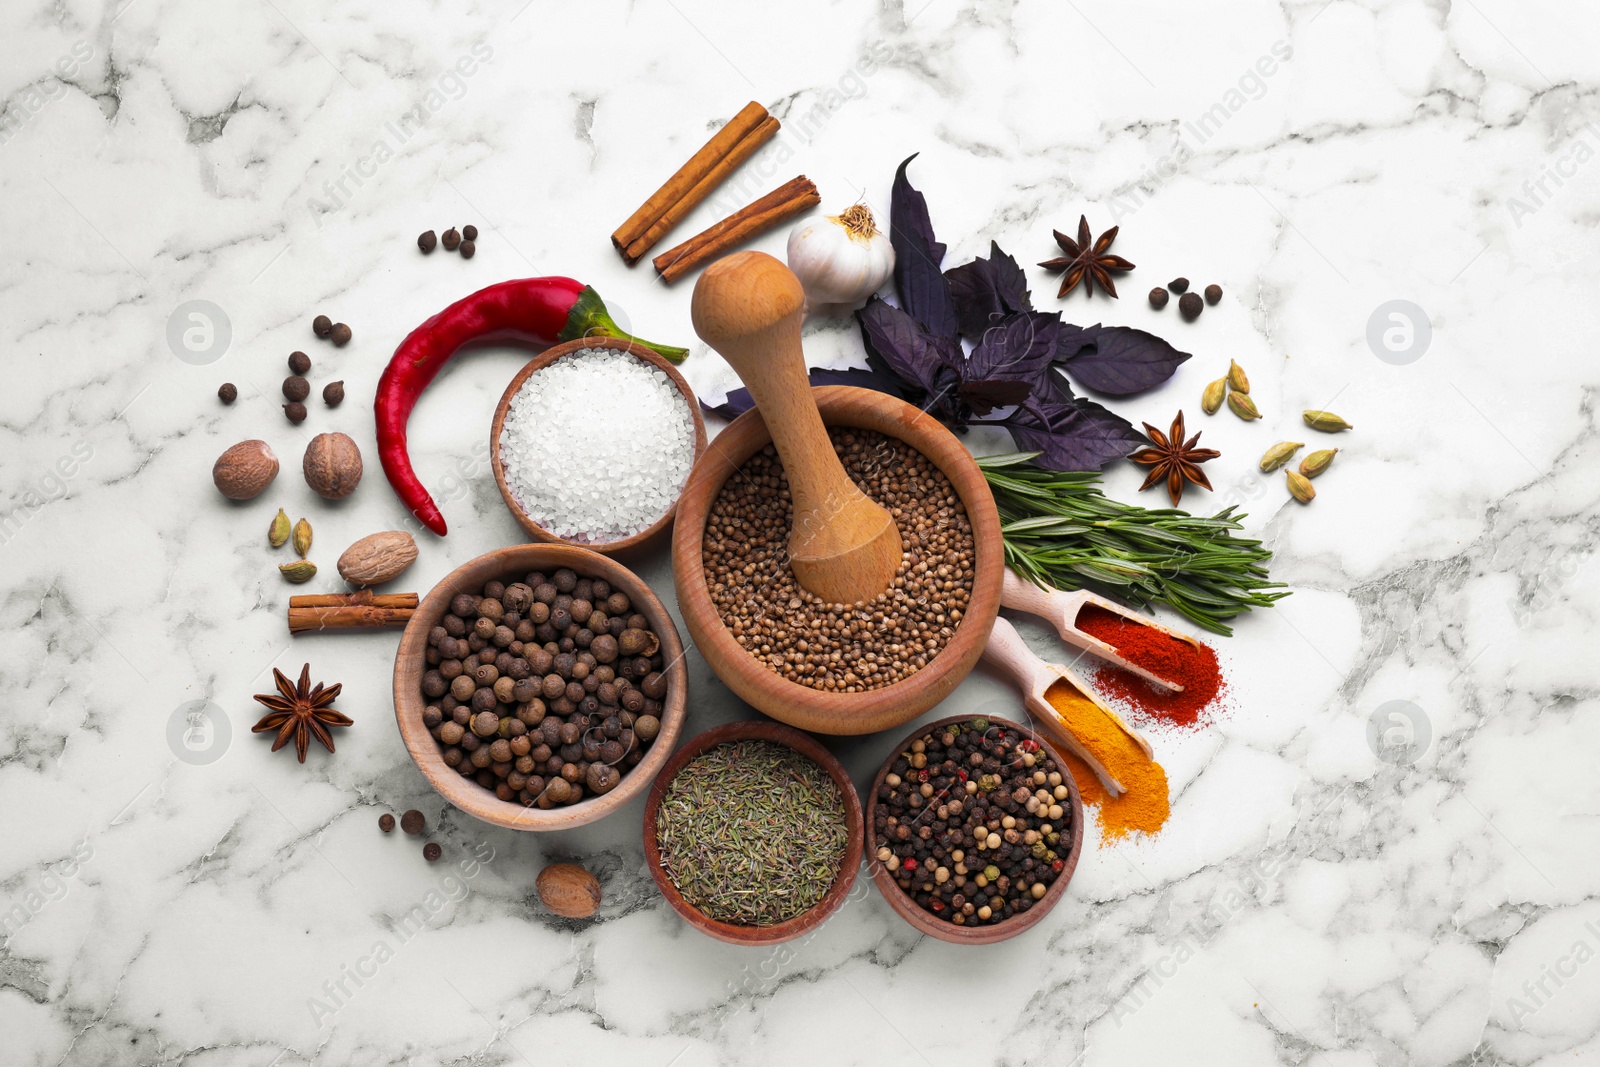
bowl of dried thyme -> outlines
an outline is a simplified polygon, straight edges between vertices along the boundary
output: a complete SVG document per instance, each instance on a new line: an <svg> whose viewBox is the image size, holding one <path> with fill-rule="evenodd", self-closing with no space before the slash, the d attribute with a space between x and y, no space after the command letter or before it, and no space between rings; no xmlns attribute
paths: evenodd
<svg viewBox="0 0 1600 1067"><path fill-rule="evenodd" d="M844 903L861 864L864 833L860 802L851 779L837 759L813 738L788 726L765 720L729 723L696 735L674 754L658 776L647 797L643 830L647 866L667 902L692 925L713 938L735 944L775 944L795 939L819 925Z"/></svg>

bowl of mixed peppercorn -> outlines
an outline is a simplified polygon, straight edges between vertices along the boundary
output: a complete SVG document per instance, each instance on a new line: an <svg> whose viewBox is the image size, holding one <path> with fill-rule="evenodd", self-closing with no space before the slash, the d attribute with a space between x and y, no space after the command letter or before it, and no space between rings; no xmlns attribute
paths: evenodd
<svg viewBox="0 0 1600 1067"><path fill-rule="evenodd" d="M1063 896L1082 849L1082 801L1072 777L1041 737L1028 728L1004 719L956 716L920 727L900 744L875 777L865 814L874 880L891 907L916 928L939 939L960 944L987 944L1011 938L1036 924Z"/></svg>

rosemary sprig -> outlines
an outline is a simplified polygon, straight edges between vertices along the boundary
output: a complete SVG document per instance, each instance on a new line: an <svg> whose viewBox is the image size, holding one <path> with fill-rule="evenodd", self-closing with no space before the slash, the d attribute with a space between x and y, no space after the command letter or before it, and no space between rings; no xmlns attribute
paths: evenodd
<svg viewBox="0 0 1600 1067"><path fill-rule="evenodd" d="M1067 589L1087 588L1143 608L1163 603L1206 630L1226 635L1232 632L1226 621L1257 607L1267 607L1288 594L1284 585L1270 581L1267 566L1272 554L1257 540L1238 536L1241 516L1231 506L1206 519L1177 509L1149 509L1112 500L1099 491L1099 474L1049 471L1030 462L1037 453L1013 453L977 458L998 503L1007 565L1040 586Z"/></svg>

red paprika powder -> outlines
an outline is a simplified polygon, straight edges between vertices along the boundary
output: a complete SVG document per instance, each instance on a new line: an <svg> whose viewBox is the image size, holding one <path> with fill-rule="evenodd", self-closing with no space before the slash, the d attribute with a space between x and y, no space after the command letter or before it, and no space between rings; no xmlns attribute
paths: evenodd
<svg viewBox="0 0 1600 1067"><path fill-rule="evenodd" d="M1094 674L1097 685L1108 697L1179 726L1203 725L1203 714L1219 700L1225 685L1215 651L1205 643L1191 644L1130 621L1094 605L1084 605L1076 620L1078 628L1112 646L1120 655L1140 667L1184 687L1179 693L1155 685L1124 669L1110 665L1099 667Z"/></svg>

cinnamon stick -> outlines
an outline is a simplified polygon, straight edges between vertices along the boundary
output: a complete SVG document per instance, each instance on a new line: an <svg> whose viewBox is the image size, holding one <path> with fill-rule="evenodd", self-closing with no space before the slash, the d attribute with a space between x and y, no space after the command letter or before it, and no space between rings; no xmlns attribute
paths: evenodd
<svg viewBox="0 0 1600 1067"><path fill-rule="evenodd" d="M288 626L292 634L312 631L377 629L404 626L409 622L419 602L419 597L416 593L376 595L367 589L355 593L291 596L288 612Z"/></svg>
<svg viewBox="0 0 1600 1067"><path fill-rule="evenodd" d="M664 212L660 218L625 249L624 258L629 265L636 263L668 232L672 229L696 206L725 181L746 160L775 135L780 127L779 119L768 117L753 131L736 144L727 156L716 163L694 187Z"/></svg>
<svg viewBox="0 0 1600 1067"><path fill-rule="evenodd" d="M820 202L820 196L814 184L802 174L681 244L656 257L652 262L663 282L671 284L696 267L729 251L748 240L803 213Z"/></svg>
<svg viewBox="0 0 1600 1067"><path fill-rule="evenodd" d="M654 242L710 193L732 170L777 132L778 124L759 103L752 101L721 129L654 193L612 235L612 243L630 265L638 261ZM646 244L644 238L671 209L676 216ZM735 149L742 149L735 162L725 165L735 154ZM714 172L721 175L708 182Z"/></svg>

